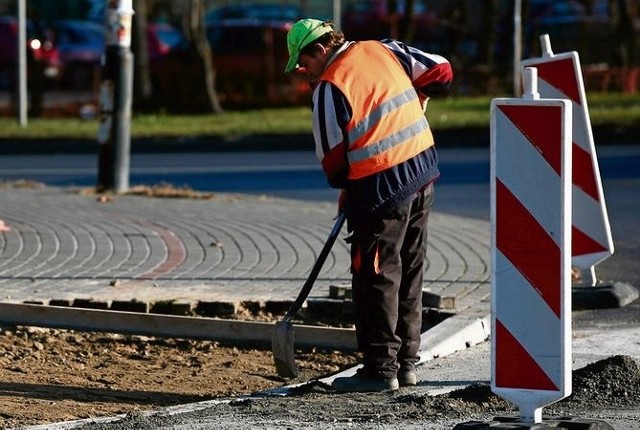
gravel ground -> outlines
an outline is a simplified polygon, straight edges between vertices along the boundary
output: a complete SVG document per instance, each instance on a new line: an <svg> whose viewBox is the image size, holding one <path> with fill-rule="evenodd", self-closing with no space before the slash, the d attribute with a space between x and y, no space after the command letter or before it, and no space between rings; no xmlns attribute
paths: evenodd
<svg viewBox="0 0 640 430"><path fill-rule="evenodd" d="M256 396L239 398L226 402L202 404L200 409L185 415L178 409L148 416L138 413L130 414L114 422L106 423L92 422L72 428L85 430L94 429L199 429L214 428L226 430L250 428L275 429L337 429L358 428L381 429L450 429L458 424L492 420L496 417L508 417L517 413L513 406L492 393L487 383L475 383L464 388L440 395L432 396L414 389L404 388L393 394L336 394L320 384L310 384L297 390L290 396ZM603 420L618 430L637 429L640 418L640 364L629 356L614 356L577 370L573 374L574 393L568 398L545 409L545 420L570 421L580 419Z"/></svg>

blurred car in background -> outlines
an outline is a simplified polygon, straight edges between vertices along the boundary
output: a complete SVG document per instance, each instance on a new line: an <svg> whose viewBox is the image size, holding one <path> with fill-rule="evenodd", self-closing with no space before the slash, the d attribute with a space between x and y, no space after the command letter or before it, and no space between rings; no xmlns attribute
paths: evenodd
<svg viewBox="0 0 640 430"><path fill-rule="evenodd" d="M38 70L38 77L47 80L54 80L60 77L61 63L59 53L52 41L50 35L47 30L38 27L31 21L27 21L27 58L31 70ZM0 16L0 87L9 87L16 72L18 57L17 49L18 43L18 23L15 17L9 16Z"/></svg>
<svg viewBox="0 0 640 430"><path fill-rule="evenodd" d="M207 35L213 54L213 60L216 73L216 84L221 100L229 105L267 105L308 103L310 99L310 87L306 81L294 73L286 75L284 71L289 57L287 47L286 36L293 23L303 17L302 9L292 5L268 4L226 6L209 11L206 16Z"/></svg>
<svg viewBox="0 0 640 430"><path fill-rule="evenodd" d="M305 79L295 74L285 75L284 71L288 58L286 35L294 22L304 16L298 6L274 4L232 5L210 10L206 15L206 34L211 48L216 87L219 98L225 107L241 107L309 103L311 89ZM97 91L105 47L106 28L102 22L65 19L50 21L46 31L52 38L38 44L30 29L31 50L34 58L43 61L55 54L56 75L61 76L60 85L65 89ZM181 30L168 22L149 22L147 26L147 42L150 75L153 92L177 110L179 105L196 106L195 98L208 96L202 78L202 62L194 48L189 46ZM17 26L14 18L2 19L0 27L0 56L9 60L0 59L0 65L14 73ZM13 75L8 73L4 79L6 88L12 85Z"/></svg>
<svg viewBox="0 0 640 430"><path fill-rule="evenodd" d="M98 22L78 20L61 20L53 23L51 27L62 68L62 85L67 88L82 89L90 89L99 82L101 61L104 54L106 30L104 25ZM149 62L159 61L174 50L184 48L185 41L183 36L178 29L167 23L149 23L147 27L147 41Z"/></svg>
<svg viewBox="0 0 640 430"><path fill-rule="evenodd" d="M206 15L206 34L211 49L217 96L224 107L243 108L308 103L310 99L310 88L307 82L294 74L285 75L284 71L288 58L286 35L294 21L302 16L300 9L290 6L264 5L239 6L235 5L214 9ZM153 33L174 48L158 59L150 58L151 79L158 103L173 112L184 108L197 110L209 106L201 70L202 65L197 58L193 50L189 50L181 33L174 33L168 28L155 27ZM150 39L149 44L150 53L156 49ZM157 50L162 51L160 43Z"/></svg>
<svg viewBox="0 0 640 430"><path fill-rule="evenodd" d="M51 27L54 35L54 39L63 68L62 75L62 82L64 86L74 88L91 88L99 77L99 70L105 43L105 29L103 25L92 21L70 20L61 20L53 23Z"/></svg>
<svg viewBox="0 0 640 430"><path fill-rule="evenodd" d="M593 10L589 11L582 3L575 0L532 0L531 5L527 31L530 35L529 40L533 46L531 51L539 52L538 46L539 36L543 34L548 34L554 52L561 52L578 51L582 62L586 64L606 63L612 60L612 46L613 28L607 13L606 2L602 5L603 1L595 1Z"/></svg>

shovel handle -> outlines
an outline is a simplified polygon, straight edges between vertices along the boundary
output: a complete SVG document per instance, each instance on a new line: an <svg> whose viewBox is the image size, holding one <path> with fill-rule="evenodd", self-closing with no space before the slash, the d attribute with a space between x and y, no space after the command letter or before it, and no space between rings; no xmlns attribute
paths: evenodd
<svg viewBox="0 0 640 430"><path fill-rule="evenodd" d="M283 319L283 321L290 321L295 315L301 307L310 292L317 277L324 263L334 244L345 221L346 216L345 216L344 212L340 212L333 227L306 281L294 302L288 310Z"/></svg>

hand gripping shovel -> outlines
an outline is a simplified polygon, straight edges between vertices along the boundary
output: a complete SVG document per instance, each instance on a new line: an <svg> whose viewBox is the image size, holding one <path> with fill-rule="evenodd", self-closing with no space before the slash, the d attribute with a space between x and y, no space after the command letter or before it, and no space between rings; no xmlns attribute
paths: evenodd
<svg viewBox="0 0 640 430"><path fill-rule="evenodd" d="M316 279L344 223L345 219L344 213L340 213L337 218L334 226L317 259L313 267L309 276L291 307L289 308L282 321L276 323L272 339L272 350L274 357L276 369L279 376L291 378L298 376L298 370L295 362L294 349L294 330L291 320L299 310L309 294Z"/></svg>

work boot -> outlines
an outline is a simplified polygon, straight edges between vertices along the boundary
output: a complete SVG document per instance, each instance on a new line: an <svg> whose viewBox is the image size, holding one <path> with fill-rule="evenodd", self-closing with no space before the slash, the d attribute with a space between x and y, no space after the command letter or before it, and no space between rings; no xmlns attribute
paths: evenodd
<svg viewBox="0 0 640 430"><path fill-rule="evenodd" d="M393 391L398 390L399 386L398 378L386 379L380 376L370 376L359 370L355 375L348 377L341 377L335 378L332 384L333 389L340 392L374 392Z"/></svg>
<svg viewBox="0 0 640 430"><path fill-rule="evenodd" d="M400 386L406 387L407 386L416 386L417 384L417 376L415 372L416 371L411 371L407 370L405 371L401 370L398 374L397 378Z"/></svg>

